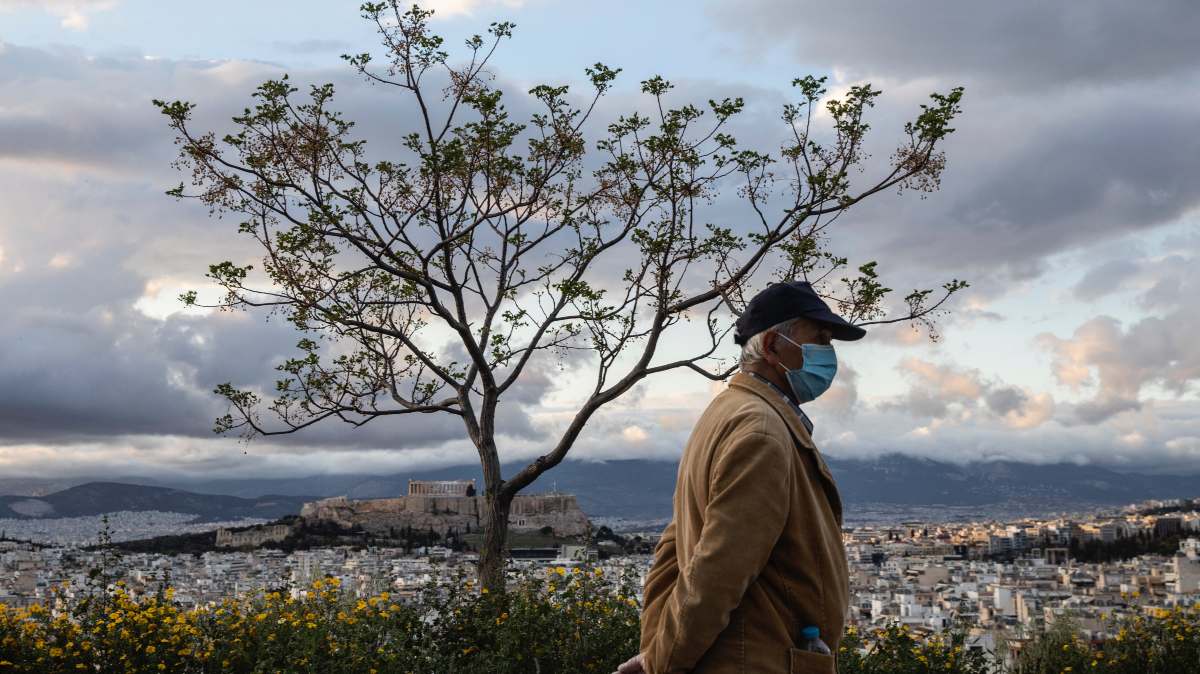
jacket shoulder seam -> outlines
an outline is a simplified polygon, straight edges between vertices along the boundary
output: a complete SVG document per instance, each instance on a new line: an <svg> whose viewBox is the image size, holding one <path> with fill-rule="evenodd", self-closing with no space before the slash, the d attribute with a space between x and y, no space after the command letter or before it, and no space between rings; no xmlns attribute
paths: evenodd
<svg viewBox="0 0 1200 674"><path fill-rule="evenodd" d="M760 429L746 430L742 439L761 438L768 441L785 460L789 459L788 447L781 442L776 434ZM713 465L713 469L708 481L710 489L722 475L722 470L730 459L731 450L718 451Z"/></svg>

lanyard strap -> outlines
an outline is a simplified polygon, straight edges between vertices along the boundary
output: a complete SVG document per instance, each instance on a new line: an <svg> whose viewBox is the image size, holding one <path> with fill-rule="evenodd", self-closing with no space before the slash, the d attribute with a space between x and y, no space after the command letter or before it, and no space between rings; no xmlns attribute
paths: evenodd
<svg viewBox="0 0 1200 674"><path fill-rule="evenodd" d="M799 416L802 424L811 437L813 430L813 424L805 412L771 381L753 372L748 372L749 375L766 384L778 394Z"/></svg>

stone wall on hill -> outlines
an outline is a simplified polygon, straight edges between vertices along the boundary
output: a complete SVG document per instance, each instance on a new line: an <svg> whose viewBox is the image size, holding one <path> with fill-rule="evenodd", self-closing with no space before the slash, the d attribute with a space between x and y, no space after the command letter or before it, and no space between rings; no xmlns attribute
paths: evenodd
<svg viewBox="0 0 1200 674"><path fill-rule="evenodd" d="M215 541L216 547L259 547L265 543L282 541L290 535L292 527L288 525L267 525L253 528L239 532L233 532L223 528L217 530Z"/></svg>
<svg viewBox="0 0 1200 674"><path fill-rule="evenodd" d="M383 533L408 527L420 531L434 530L443 535L452 529L460 533L482 531L483 496L438 496L418 494L385 499L350 500L342 496L306 503L301 510L301 517L311 522L331 522L344 527L359 526L368 531ZM514 497L509 519L510 529L514 531L534 531L549 526L560 536L582 535L588 530L589 522L572 494L522 494Z"/></svg>

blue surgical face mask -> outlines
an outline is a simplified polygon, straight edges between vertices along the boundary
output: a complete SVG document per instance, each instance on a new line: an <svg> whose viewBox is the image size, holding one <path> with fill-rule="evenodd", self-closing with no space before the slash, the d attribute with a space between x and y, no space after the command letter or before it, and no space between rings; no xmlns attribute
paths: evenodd
<svg viewBox="0 0 1200 674"><path fill-rule="evenodd" d="M781 333L777 333L780 337L802 349L803 366L795 369L787 369L779 362L779 366L783 369L798 404L803 404L814 400L828 390L837 372L837 359L835 350L832 345L799 344Z"/></svg>

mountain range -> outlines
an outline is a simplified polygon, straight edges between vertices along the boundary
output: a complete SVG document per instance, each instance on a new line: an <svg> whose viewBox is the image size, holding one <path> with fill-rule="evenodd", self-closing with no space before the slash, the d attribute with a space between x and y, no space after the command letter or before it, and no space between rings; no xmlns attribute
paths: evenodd
<svg viewBox="0 0 1200 674"><path fill-rule="evenodd" d="M193 514L204 520L216 521L249 518L276 519L283 516L297 513L305 500L311 500L303 497L268 495L251 498L209 493L198 493L165 487L115 482L90 482L40 496L12 495L0 496L0 518L55 518L88 516L120 511L160 511Z"/></svg>
<svg viewBox="0 0 1200 674"><path fill-rule="evenodd" d="M1154 498L1200 497L1200 476L1125 474L1101 467L1069 464L1037 464L1003 461L957 464L899 455L887 455L869 460L827 458L849 513L858 505L945 506L1049 511L1080 506L1118 505ZM88 482L46 494L49 488L65 482L0 480L0 490L16 492L14 496L0 496L0 517L63 517L126 510L158 510L193 513L209 519L232 519L238 517L275 517L298 512L303 501L340 494L357 499L389 497L407 493L407 479L436 480L473 479L482 484L479 466L459 466L389 475L343 474L293 478L160 480L135 476L107 482ZM555 490L576 494L583 511L593 516L651 519L669 517L678 463L666 461L620 460L599 463L567 460L544 475L526 492ZM503 474L512 474L524 464L504 465Z"/></svg>

